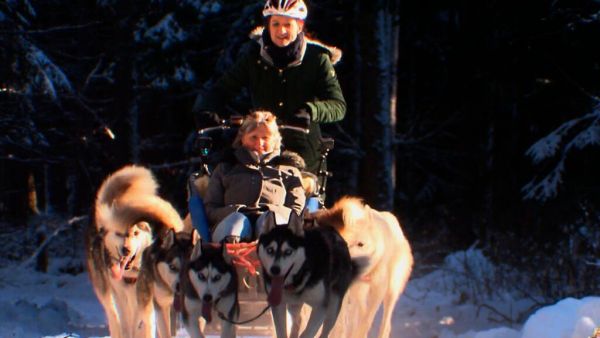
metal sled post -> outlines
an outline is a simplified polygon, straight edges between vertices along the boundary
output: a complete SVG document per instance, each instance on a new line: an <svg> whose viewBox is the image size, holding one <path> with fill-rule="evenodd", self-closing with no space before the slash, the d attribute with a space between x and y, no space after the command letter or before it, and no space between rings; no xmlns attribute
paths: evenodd
<svg viewBox="0 0 600 338"><path fill-rule="evenodd" d="M195 181L203 176L210 176L210 172L207 163L207 159L212 143L212 139L208 137L199 136L196 141L195 148L199 149L201 164L200 171L192 173L190 176L188 184L189 193L188 208L193 227L197 230L202 238L208 241L211 241L211 234L205 209L202 197L196 188Z"/></svg>
<svg viewBox="0 0 600 338"><path fill-rule="evenodd" d="M317 174L317 179L318 189L314 192L312 196L308 197L306 204L306 208L311 212L315 212L319 209L324 208L324 204L325 196L326 191L327 179L332 176L331 172L327 171L326 166L326 159L329 153L334 147L334 140L331 138L321 138L321 144L319 162Z"/></svg>

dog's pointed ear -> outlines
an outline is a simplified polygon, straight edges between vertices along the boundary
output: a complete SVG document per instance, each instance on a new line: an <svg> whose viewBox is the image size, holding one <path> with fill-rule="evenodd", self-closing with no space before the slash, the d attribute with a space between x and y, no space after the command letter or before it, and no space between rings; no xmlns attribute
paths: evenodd
<svg viewBox="0 0 600 338"><path fill-rule="evenodd" d="M147 232L152 233L152 230L149 223L145 221L141 221L136 224L136 225L139 229Z"/></svg>
<svg viewBox="0 0 600 338"><path fill-rule="evenodd" d="M191 236L192 240L192 245L194 245L199 242L201 241L201 236L199 232L194 228L193 227Z"/></svg>
<svg viewBox="0 0 600 338"><path fill-rule="evenodd" d="M233 261L233 255L231 255L227 248L227 245L224 243L221 244L222 248L222 254L225 261L228 265L232 265Z"/></svg>
<svg viewBox="0 0 600 338"><path fill-rule="evenodd" d="M202 240L196 242L192 250L192 252L190 258L190 262L194 261L201 256L202 252Z"/></svg>
<svg viewBox="0 0 600 338"><path fill-rule="evenodd" d="M288 224L289 229L291 230L293 234L299 237L304 237L304 212L299 216L293 209L290 213L290 216Z"/></svg>
<svg viewBox="0 0 600 338"><path fill-rule="evenodd" d="M162 249L167 249L174 245L175 239L175 233L174 229L170 228L169 228L166 233L163 239L161 246Z"/></svg>
<svg viewBox="0 0 600 338"><path fill-rule="evenodd" d="M267 211L268 214L266 215L265 220L262 227L261 234L263 234L267 233L276 227L276 217L275 213L271 211Z"/></svg>

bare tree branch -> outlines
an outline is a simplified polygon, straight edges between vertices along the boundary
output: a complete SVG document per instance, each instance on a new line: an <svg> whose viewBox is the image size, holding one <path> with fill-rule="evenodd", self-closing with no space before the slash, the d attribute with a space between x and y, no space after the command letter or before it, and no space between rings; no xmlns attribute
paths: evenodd
<svg viewBox="0 0 600 338"><path fill-rule="evenodd" d="M60 233L68 229L73 226L73 224L77 223L84 220L88 219L88 216L78 216L71 218L68 222L57 228L45 239L30 257L20 264L20 267L23 268L28 266L32 264L36 259L45 249L54 238Z"/></svg>

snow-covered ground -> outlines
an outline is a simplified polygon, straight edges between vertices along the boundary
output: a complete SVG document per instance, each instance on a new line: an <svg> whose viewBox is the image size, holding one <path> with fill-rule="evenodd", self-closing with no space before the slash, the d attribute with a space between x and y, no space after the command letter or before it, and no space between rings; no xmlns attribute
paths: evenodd
<svg viewBox="0 0 600 338"><path fill-rule="evenodd" d="M471 249L449 255L441 265L431 272L413 276L395 311L392 337L409 338L589 338L600 324L600 296L577 299L569 298L541 308L535 305L540 302L530 295L526 297L521 296L522 285L494 286L500 272L478 250ZM7 266L0 269L0 337L104 337L108 334L102 309L95 297L86 274L70 275L56 272L59 266L64 266L68 262L53 259L51 273L44 274L16 265ZM180 330L179 337L186 337L185 330ZM373 328L371 336L376 334Z"/></svg>

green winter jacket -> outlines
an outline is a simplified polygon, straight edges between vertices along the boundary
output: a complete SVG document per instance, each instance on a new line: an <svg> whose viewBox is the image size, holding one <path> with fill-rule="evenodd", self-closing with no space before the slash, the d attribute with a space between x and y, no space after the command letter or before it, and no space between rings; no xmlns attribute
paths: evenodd
<svg viewBox="0 0 600 338"><path fill-rule="evenodd" d="M333 65L341 56L341 51L306 38L300 58L283 69L276 68L268 55L262 47L261 31L259 27L251 36L253 40L246 52L206 93L199 95L194 106L194 113L215 112L224 117L223 110L226 103L239 94L244 87L248 90L253 108L271 111L284 123L300 108L309 107L312 117L309 135L289 130L283 130L283 143L286 149L299 153L305 160L308 171L316 172L318 165L321 133L319 123L327 123L342 120L345 114L346 104Z"/></svg>

